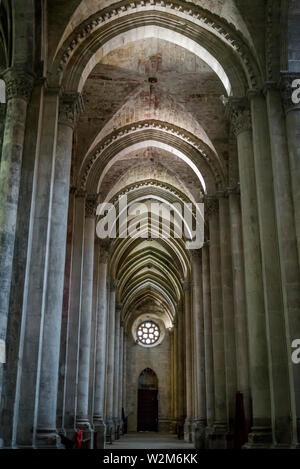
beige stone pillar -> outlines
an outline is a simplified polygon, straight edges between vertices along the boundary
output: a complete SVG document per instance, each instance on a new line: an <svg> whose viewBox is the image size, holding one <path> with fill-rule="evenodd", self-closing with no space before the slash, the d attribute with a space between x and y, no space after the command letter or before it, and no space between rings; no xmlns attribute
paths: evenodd
<svg viewBox="0 0 300 469"><path fill-rule="evenodd" d="M99 449L104 448L105 438L104 407L106 373L105 362L106 364L106 354L107 342L106 344L108 306L107 291L107 275L109 251L109 244L103 240L99 240L99 263L98 267L99 271L98 280L98 295L97 312L98 318L97 322L96 345L96 362L95 381L94 410L93 421L96 434L97 448Z"/></svg>
<svg viewBox="0 0 300 469"><path fill-rule="evenodd" d="M212 330L211 300L210 275L209 242L206 242L202 249L202 280L203 302L203 317L204 327L205 371L206 403L207 429L207 434L211 433L215 418L214 383L214 370L213 353Z"/></svg>
<svg viewBox="0 0 300 469"><path fill-rule="evenodd" d="M266 100L261 92L252 92L248 94L251 101L251 107L255 172L258 207L264 288L265 309L266 313L271 397L273 445L290 445L290 426L291 408L289 388L289 382L287 348L285 329L285 320L282 287L277 226L275 207L272 162Z"/></svg>
<svg viewBox="0 0 300 469"><path fill-rule="evenodd" d="M258 213L253 148L251 117L247 100L230 99L227 106L227 110L233 130L237 138L239 165L241 196L242 219L245 273L249 350L249 365L251 389L253 427L249 436L249 446L267 445L271 443L271 415L267 341L265 308L264 303L264 295Z"/></svg>
<svg viewBox="0 0 300 469"><path fill-rule="evenodd" d="M68 315L66 338L65 380L64 388L63 421L65 430L74 433L76 426L77 404L77 394L78 358L79 342L80 320L81 310L80 306L81 302L81 283L83 262L84 234L85 204L85 192L76 190L75 194L73 232L72 255L70 278L70 301Z"/></svg>
<svg viewBox="0 0 300 469"><path fill-rule="evenodd" d="M250 423L250 394L249 371L248 336L247 325L247 311L245 285L245 275L242 230L242 219L239 188L230 188L229 192L230 229L232 262L233 288L234 315L235 329L236 359L237 390L243 394L245 411L247 422Z"/></svg>
<svg viewBox="0 0 300 469"><path fill-rule="evenodd" d="M71 162L74 124L82 108L80 96L76 95L63 95L60 99L58 120L57 139L55 151L55 165L53 177L53 188L51 205L51 214L49 214L49 237L46 241L48 245L46 249L45 275L46 279L43 294L43 317L42 330L43 334L41 348L37 424L37 446L42 447L57 444L56 418L60 341L65 265L66 243L68 212ZM40 229L44 229L44 219L43 214L37 211L36 216L38 215L37 223Z"/></svg>
<svg viewBox="0 0 300 469"><path fill-rule="evenodd" d="M192 372L192 335L191 330L192 326L191 319L191 285L189 281L184 281L184 307L185 329L185 362L186 384L186 417L184 425L184 437L186 441L192 441L192 427L193 409Z"/></svg>
<svg viewBox="0 0 300 469"><path fill-rule="evenodd" d="M113 436L114 438L114 423L113 419L114 407L114 363L115 341L115 334L116 300L116 296L117 280L111 280L109 287L109 314L108 318L107 339L107 359L106 378L107 376L106 385L106 419L107 431L112 431Z"/></svg>
<svg viewBox="0 0 300 469"><path fill-rule="evenodd" d="M295 86L293 86L295 80L300 80L300 73L287 73L283 72L281 79L282 95L285 113L286 127L290 172L292 186L293 206L294 207L295 223L297 238L299 262L300 264L300 163L299 165L300 157L300 103L297 103L293 94L296 90Z"/></svg>
<svg viewBox="0 0 300 469"><path fill-rule="evenodd" d="M298 367L290 359L290 347L294 339L300 338L300 274L297 243L297 236L295 222L293 200L293 187L291 183L290 165L288 156L289 152L288 146L284 108L282 102L280 92L276 85L269 83L265 89L267 102L269 127L270 134L273 176L279 247L280 260L286 327L288 356L286 358L286 365L288 369L292 420L292 430L288 421L281 422L282 431L292 434L292 445L300 444L300 375ZM285 108L288 113L293 111L289 106L293 106L291 95L286 96Z"/></svg>
<svg viewBox="0 0 300 469"><path fill-rule="evenodd" d="M117 303L115 310L115 330L114 332L115 336L114 343L114 383L113 387L114 391L113 400L113 417L115 428L116 430L120 423L119 414L119 395L120 383L119 381L120 377L119 373L120 369L120 335L121 315L122 305ZM115 436L116 440L118 437L117 432Z"/></svg>
<svg viewBox="0 0 300 469"><path fill-rule="evenodd" d="M209 246L210 260L210 277L211 299L212 331L214 375L214 390L215 412L214 418L213 431L210 437L210 443L213 448L225 448L226 444L227 422L226 395L225 353L224 344L224 325L222 301L221 255L220 250L220 234L219 211L219 201L214 197L207 197L205 201L209 225L209 232L210 242Z"/></svg>
<svg viewBox="0 0 300 469"><path fill-rule="evenodd" d="M82 281L81 288L81 303L79 352L79 356L77 396L77 411L76 422L77 426L86 432L86 437L90 436L91 428L91 423L89 417L89 384L90 362L91 334L92 305L93 291L94 244L95 240L95 223L96 201L94 197L86 197L85 210L84 241L83 256Z"/></svg>
<svg viewBox="0 0 300 469"><path fill-rule="evenodd" d="M192 285L192 317L194 340L194 368L195 384L194 388L195 398L195 420L194 424L195 440L195 446L198 450L204 448L205 442L206 412L206 396L205 373L205 356L204 333L203 303L202 280L202 261L201 250L192 250L191 255Z"/></svg>
<svg viewBox="0 0 300 469"><path fill-rule="evenodd" d="M184 381L182 378L185 374L184 357L185 359L185 348L184 325L184 320L182 308L182 305L179 305L177 313L177 341L176 346L178 358L177 376L178 386L178 394L177 398L178 402L178 415L177 417L178 421L178 425L183 425L185 418L185 392Z"/></svg>
<svg viewBox="0 0 300 469"><path fill-rule="evenodd" d="M122 319L121 318L120 325L120 343L119 364L119 389L118 410L118 418L120 422L120 426L122 433L123 431L122 411L123 403L123 389L124 385L123 378L124 356L124 323Z"/></svg>
<svg viewBox="0 0 300 469"><path fill-rule="evenodd" d="M229 201L227 193L221 193L219 199L219 215L220 237L221 278L222 286L222 299L223 311L224 333L225 361L226 387L226 395L227 417L228 430L232 435L235 413L235 399L237 388L236 350L235 333L235 317L234 312L233 289L232 260L230 226L229 209Z"/></svg>
<svg viewBox="0 0 300 469"><path fill-rule="evenodd" d="M25 128L27 109L33 86L33 77L22 70L23 69L13 68L6 71L3 76L6 86L7 105L2 147L2 152L0 168L0 289L1 293L0 298L0 339L5 345L12 273L14 246L21 173ZM0 399L2 392L2 382L3 364L1 359L0 364Z"/></svg>

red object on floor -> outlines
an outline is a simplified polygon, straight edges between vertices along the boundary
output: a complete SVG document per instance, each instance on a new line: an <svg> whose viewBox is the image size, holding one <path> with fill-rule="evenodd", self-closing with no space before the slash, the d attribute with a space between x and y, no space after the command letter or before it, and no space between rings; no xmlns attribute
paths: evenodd
<svg viewBox="0 0 300 469"><path fill-rule="evenodd" d="M76 434L77 448L77 449L81 449L83 438L83 431L80 429L78 429Z"/></svg>

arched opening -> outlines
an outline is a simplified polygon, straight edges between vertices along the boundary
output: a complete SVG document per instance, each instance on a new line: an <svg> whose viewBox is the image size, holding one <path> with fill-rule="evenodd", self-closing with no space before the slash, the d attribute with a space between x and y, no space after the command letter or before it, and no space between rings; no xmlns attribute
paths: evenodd
<svg viewBox="0 0 300 469"><path fill-rule="evenodd" d="M158 428L158 379L154 371L149 368L145 368L142 372L139 377L138 382L138 412L137 431L153 431L157 432Z"/></svg>

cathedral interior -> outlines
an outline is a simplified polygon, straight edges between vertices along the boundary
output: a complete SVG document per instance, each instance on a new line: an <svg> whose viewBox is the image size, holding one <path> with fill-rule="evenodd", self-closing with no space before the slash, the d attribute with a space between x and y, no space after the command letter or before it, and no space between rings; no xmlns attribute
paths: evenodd
<svg viewBox="0 0 300 469"><path fill-rule="evenodd" d="M73 441L80 429L86 448L113 447L127 435L148 432L149 438L167 434L197 449L300 448L300 317L300 0L1 0L0 9L0 448L62 448L64 441ZM151 225L148 216L140 216L139 236L122 235L119 222L116 236L99 237L97 228L103 217L98 208L106 204L118 211L124 196L133 216L136 204L162 203L169 207L190 205L193 222L200 205L204 207L203 242L196 249L189 249L189 232L175 237L175 221L167 237L164 215L158 226Z"/></svg>

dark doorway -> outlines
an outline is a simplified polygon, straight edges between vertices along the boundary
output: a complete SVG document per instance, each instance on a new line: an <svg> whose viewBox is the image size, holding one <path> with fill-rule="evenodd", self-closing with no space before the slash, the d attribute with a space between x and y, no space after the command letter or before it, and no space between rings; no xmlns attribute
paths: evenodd
<svg viewBox="0 0 300 469"><path fill-rule="evenodd" d="M147 368L141 373L139 378L138 387L138 420L137 431L158 431L158 380L156 375L151 369Z"/></svg>

